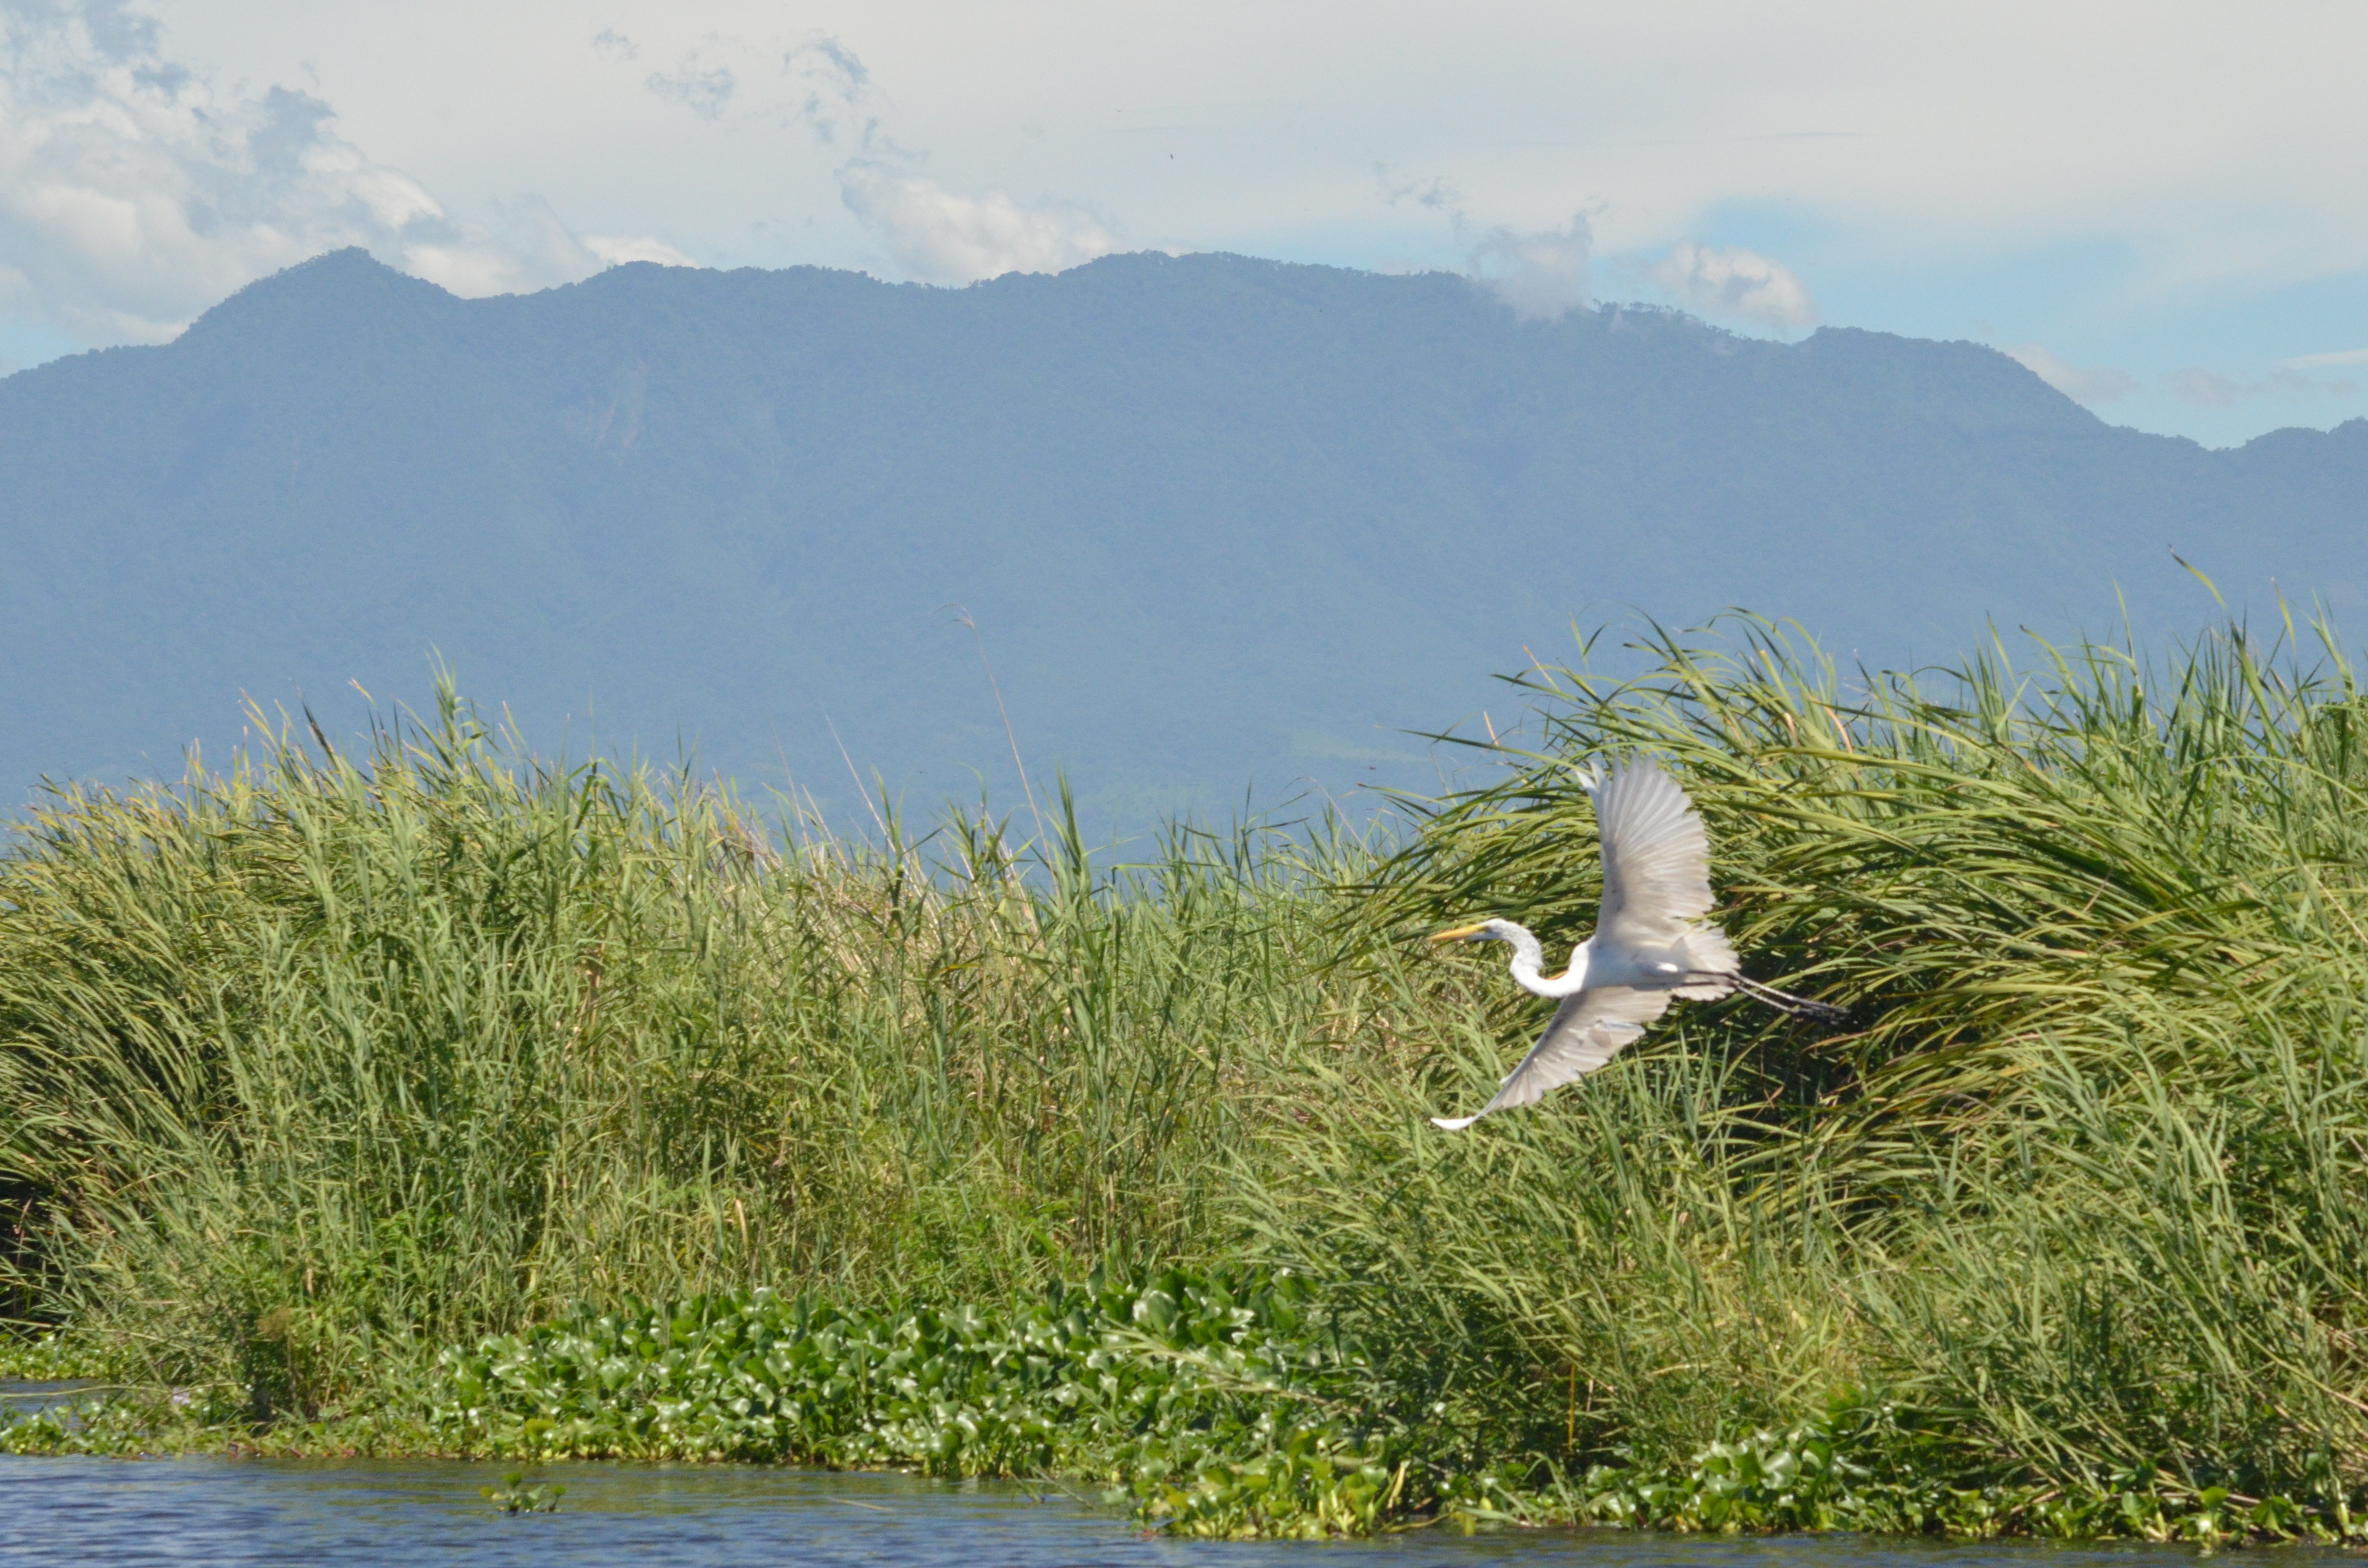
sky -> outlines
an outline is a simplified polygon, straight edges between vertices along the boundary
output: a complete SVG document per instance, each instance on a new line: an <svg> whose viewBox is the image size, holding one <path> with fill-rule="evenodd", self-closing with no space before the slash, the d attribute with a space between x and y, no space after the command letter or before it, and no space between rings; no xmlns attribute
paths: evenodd
<svg viewBox="0 0 2368 1568"><path fill-rule="evenodd" d="M2368 4L1530 4L1192 0L1190 4L468 0L0 0L0 372L105 344L166 341L205 309L253 279L345 244L468 296L550 287L627 260L714 267L818 265L950 287L1011 270L1057 271L1117 250L1221 251L1365 268L1466 272L1531 316L1614 300L1674 304L1738 331L1794 339L1826 324L1990 343L2111 421L2226 447L2282 426L2326 426L2368 414Z"/></svg>

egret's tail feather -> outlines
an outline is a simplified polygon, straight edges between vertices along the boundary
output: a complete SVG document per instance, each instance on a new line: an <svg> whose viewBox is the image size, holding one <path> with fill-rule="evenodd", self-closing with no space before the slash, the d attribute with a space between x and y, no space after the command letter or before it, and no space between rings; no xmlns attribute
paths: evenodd
<svg viewBox="0 0 2368 1568"><path fill-rule="evenodd" d="M1440 1130L1450 1131L1457 1131L1466 1129L1480 1118L1476 1115L1456 1119L1436 1118L1430 1119L1433 1125Z"/></svg>

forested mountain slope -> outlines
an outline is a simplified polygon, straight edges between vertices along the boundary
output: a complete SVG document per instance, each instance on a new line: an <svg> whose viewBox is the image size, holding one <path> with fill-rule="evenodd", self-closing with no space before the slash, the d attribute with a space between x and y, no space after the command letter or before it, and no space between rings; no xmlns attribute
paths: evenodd
<svg viewBox="0 0 2368 1568"><path fill-rule="evenodd" d="M2123 594L2144 627L2189 629L2212 608L2175 551L2258 612L2271 592L2345 605L2367 591L2368 420L2218 451L2106 426L1992 349L1827 328L1793 346L1736 337L1673 313L1610 307L1531 323L1454 276L1386 277L1219 256L1113 257L1068 272L941 290L818 270L712 272L632 265L543 294L461 301L348 250L245 289L167 347L84 354L0 381L0 523L7 678L0 687L0 788L41 775L176 774L193 738L219 763L243 698L312 703L334 735L359 722L359 695L420 700L432 647L481 702L507 705L540 746L696 756L753 787L793 778L843 815L857 810L839 747L924 814L946 795L1017 803L1007 740L961 608L978 624L1031 770L1065 767L1099 818L1326 786L1437 780L1413 730L1509 710L1489 674L1571 656L1570 629L1641 610L1683 622L1736 604L1800 619L1838 653L1888 664L1955 655L1986 626L2112 629Z"/></svg>

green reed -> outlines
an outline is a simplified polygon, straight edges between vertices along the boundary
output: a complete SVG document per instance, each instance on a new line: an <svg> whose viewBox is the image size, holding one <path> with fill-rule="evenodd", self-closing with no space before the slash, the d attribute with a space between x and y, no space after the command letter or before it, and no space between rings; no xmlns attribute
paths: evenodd
<svg viewBox="0 0 2368 1568"><path fill-rule="evenodd" d="M103 1334L159 1381L234 1381L268 1409L317 1407L436 1346L594 1300L794 1278L861 1303L926 1295L1000 1297L1107 1258L1206 1256L1226 1236L1222 1168L1261 1116L1269 1053L1322 1030L1333 988L1296 983L1318 938L1281 858L1174 835L1164 861L1116 879L1094 871L1071 831L1030 878L994 823L956 819L927 844L768 836L735 801L686 782L520 762L448 696L434 722L382 732L360 759L282 744L256 767L157 794L65 791L37 812L0 876L0 1163L40 1212L11 1281L40 1311Z"/></svg>
<svg viewBox="0 0 2368 1568"><path fill-rule="evenodd" d="M1137 867L1097 866L1068 817L1024 846L980 815L857 843L797 819L768 830L738 800L689 780L534 764L452 699L350 757L283 739L241 771L143 795L66 790L34 814L0 869L0 1174L19 1221L2 1256L19 1307L135 1381L192 1387L248 1426L431 1403L436 1354L633 1300L666 1302L764 1286L854 1312L999 1312L1098 1268L1287 1267L1371 1356L1372 1411L1408 1465L1358 1509L1736 1528L1814 1524L2095 1533L2341 1532L2368 1480L2368 803L2361 699L2340 657L2224 629L2160 662L2098 645L1909 676L1839 672L1757 621L1718 640L1648 636L1644 677L1536 672L1537 737L1486 790L1412 807L1412 830L1386 845L1326 824L1218 837L1177 828ZM1583 763L1635 750L1663 757L1709 819L1724 917L1755 974L1848 1005L1846 1027L1821 1032L1734 1004L1688 1006L1611 1068L1527 1111L1447 1136L1425 1119L1477 1102L1543 1017L1483 953L1427 948L1435 923L1505 913L1566 942L1584 933L1599 887ZM1258 1455L1228 1450L1175 1517L1269 1520Z"/></svg>
<svg viewBox="0 0 2368 1568"><path fill-rule="evenodd" d="M1324 1277L1364 1281L1406 1343L1469 1346L1454 1372L1479 1405L1526 1415L1529 1448L1573 1467L1630 1453L1657 1463L1713 1435L1792 1421L1843 1390L1880 1390L1932 1415L1958 1479L2098 1487L2112 1474L2163 1474L2192 1489L2333 1494L2361 1484L2368 1372L2359 1355L2368 1288L2368 1057L2360 1004L2368 973L2368 779L2359 694L2332 647L2314 665L2227 631L2158 670L2107 647L2049 655L2031 676L1993 657L1930 678L1842 678L1755 622L1721 649L1658 639L1651 675L1618 684L1567 671L1534 678L1549 704L1545 740L1494 787L1442 805L1419 840L1363 888L1374 941L1485 913L1510 913L1566 941L1583 933L1599 891L1579 763L1611 753L1648 750L1675 765L1708 818L1727 923L1753 971L1850 1006L1850 1026L1823 1035L1737 1004L1695 1010L1539 1116L1484 1122L1485 1137L1437 1135L1419 1120L1428 1106L1480 1098L1511 1047L1496 1013L1417 1080L1382 1085L1350 1113L1279 1129L1250 1199L1268 1247ZM1315 1097L1349 1089L1319 1070Z"/></svg>

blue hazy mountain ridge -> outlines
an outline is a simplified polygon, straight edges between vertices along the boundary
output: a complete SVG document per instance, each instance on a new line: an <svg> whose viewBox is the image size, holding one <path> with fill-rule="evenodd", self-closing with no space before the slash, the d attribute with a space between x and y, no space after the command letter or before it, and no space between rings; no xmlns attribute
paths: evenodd
<svg viewBox="0 0 2368 1568"><path fill-rule="evenodd" d="M1452 275L1383 276L1220 256L1140 255L946 290L811 268L720 272L629 266L545 293L462 301L347 250L256 283L165 346L87 353L0 380L0 528L13 561L0 780L177 773L193 739L215 763L239 733L243 697L291 707L302 692L335 734L359 725L362 687L418 704L434 648L481 703L507 707L539 747L696 758L756 788L793 778L845 818L860 812L841 750L922 814L945 797L1017 803L1008 744L959 605L979 626L1031 771L1065 768L1099 820L1361 783L1436 784L1420 732L1516 709L1492 674L1572 656L1571 631L1640 611L1686 624L1736 604L1800 620L1835 653L1889 665L1952 657L1998 625L2066 629L2192 630L2214 608L2174 550L2240 603L2358 597L2368 425L2277 433L2227 452L2107 426L1993 349L1833 328L1792 344L1737 337L1675 312L1608 306L1531 322Z"/></svg>

